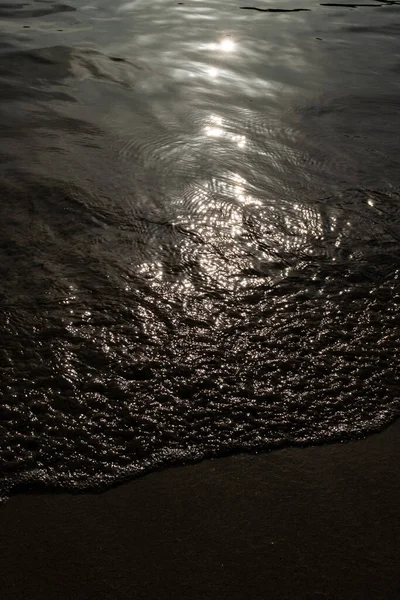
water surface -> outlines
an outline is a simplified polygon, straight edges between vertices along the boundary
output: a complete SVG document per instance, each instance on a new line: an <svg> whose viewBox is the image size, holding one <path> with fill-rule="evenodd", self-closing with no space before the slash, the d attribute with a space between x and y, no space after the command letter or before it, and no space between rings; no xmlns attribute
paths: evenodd
<svg viewBox="0 0 400 600"><path fill-rule="evenodd" d="M321 5L313 0L275 2L193 1L75 2L0 3L0 281L1 490L4 494L16 486L38 483L71 489L97 488L162 465L232 452L350 439L382 428L398 415L400 296L400 176L398 132L400 128L400 8L396 2L371 2L366 6Z"/></svg>

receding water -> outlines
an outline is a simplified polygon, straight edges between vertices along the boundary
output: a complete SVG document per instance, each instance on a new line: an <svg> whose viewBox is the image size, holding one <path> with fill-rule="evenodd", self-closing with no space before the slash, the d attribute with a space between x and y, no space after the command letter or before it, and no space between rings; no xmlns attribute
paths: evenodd
<svg viewBox="0 0 400 600"><path fill-rule="evenodd" d="M156 467L231 452L348 439L381 429L399 414L400 257L400 3L373 0L362 5L321 5L314 0L266 1L256 0L93 2L27 2L0 2L0 374L1 494L33 484L72 489L98 488Z"/></svg>

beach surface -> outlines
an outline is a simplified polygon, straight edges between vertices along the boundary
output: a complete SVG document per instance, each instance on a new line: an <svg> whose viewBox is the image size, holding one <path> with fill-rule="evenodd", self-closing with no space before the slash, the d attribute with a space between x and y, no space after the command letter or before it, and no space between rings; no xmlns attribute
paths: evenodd
<svg viewBox="0 0 400 600"><path fill-rule="evenodd" d="M398 559L399 523L399 474L400 425L398 421L385 431L361 441L307 448L288 449L257 455L239 455L156 472L101 494L89 495L20 494L15 496L0 509L0 553L2 600L80 598L99 600L185 598L196 599L293 598L356 599L393 600L399 597Z"/></svg>

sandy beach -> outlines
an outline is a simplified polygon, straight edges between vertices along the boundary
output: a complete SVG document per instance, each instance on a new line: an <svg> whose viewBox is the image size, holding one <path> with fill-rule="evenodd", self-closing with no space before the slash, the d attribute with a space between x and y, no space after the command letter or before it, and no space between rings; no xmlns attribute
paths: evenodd
<svg viewBox="0 0 400 600"><path fill-rule="evenodd" d="M240 455L157 472L98 495L21 494L14 497L0 510L2 600L73 598L111 600L180 598L221 600L230 598L313 599L352 599L394 600L399 594L398 561L399 519L398 501L400 485L398 461L400 421L385 431L361 441L317 447L288 449L255 456Z"/></svg>

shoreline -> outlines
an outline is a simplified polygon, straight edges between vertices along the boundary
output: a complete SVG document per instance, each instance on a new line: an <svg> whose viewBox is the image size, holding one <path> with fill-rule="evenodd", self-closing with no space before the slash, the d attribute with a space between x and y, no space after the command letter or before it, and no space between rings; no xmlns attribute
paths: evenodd
<svg viewBox="0 0 400 600"><path fill-rule="evenodd" d="M14 496L0 508L2 600L72 598L106 600L182 598L199 599L283 598L370 599L395 600L399 592L397 555L400 526L398 504L400 477L397 458L400 448L400 419L385 430L359 441L300 448L288 448L257 455L242 454L154 472L99 494L22 493Z"/></svg>

